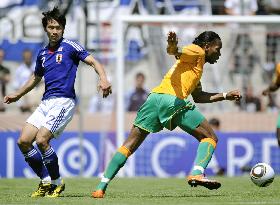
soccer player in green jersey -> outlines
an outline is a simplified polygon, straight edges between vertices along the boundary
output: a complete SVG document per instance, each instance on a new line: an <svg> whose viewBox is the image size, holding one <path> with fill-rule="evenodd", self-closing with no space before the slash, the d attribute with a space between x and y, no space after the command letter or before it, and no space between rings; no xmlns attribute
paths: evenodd
<svg viewBox="0 0 280 205"><path fill-rule="evenodd" d="M280 85L280 64L279 62L276 66L275 73L271 83L263 92L263 95L266 96L270 94L270 92L274 92L279 89ZM280 114L278 114L277 124L276 135L278 143L279 148L280 146Z"/></svg>

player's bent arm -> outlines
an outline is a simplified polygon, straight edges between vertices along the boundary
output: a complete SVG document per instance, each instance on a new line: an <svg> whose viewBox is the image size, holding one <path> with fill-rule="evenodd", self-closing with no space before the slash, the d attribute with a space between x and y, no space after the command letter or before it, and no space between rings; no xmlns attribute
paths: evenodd
<svg viewBox="0 0 280 205"><path fill-rule="evenodd" d="M263 95L267 95L271 92L274 92L279 89L280 85L280 79L279 75L275 75L275 77L273 77L273 79L270 85L264 90L263 90L262 94L263 92Z"/></svg>
<svg viewBox="0 0 280 205"><path fill-rule="evenodd" d="M85 63L94 68L96 72L99 76L101 80L107 79L107 77L104 69L102 65L95 59L94 58L92 55L88 55L90 56L87 56L84 60Z"/></svg>
<svg viewBox="0 0 280 205"><path fill-rule="evenodd" d="M273 92L277 90L278 90L278 89L280 86L280 74L279 76L278 71L273 77L272 81L268 88L266 88L270 91L268 92Z"/></svg>
<svg viewBox="0 0 280 205"><path fill-rule="evenodd" d="M223 93L211 93L205 92L201 90L201 91L196 90L190 95L192 95L194 102L199 103L209 103L225 100L225 99L223 95Z"/></svg>
<svg viewBox="0 0 280 205"><path fill-rule="evenodd" d="M166 51L167 49L167 53L170 55L174 55L176 59L179 59L182 54L183 53L178 51L178 47L176 45L175 49L173 46L169 46L168 44Z"/></svg>
<svg viewBox="0 0 280 205"><path fill-rule="evenodd" d="M106 73L103 67L98 61L93 58L93 56L89 55L84 60L84 62L94 68L98 75L99 75L100 81L98 86L98 90L101 89L103 93L103 97L106 97L112 93L111 86L111 85L107 78Z"/></svg>
<svg viewBox="0 0 280 205"><path fill-rule="evenodd" d="M239 91L238 90L234 90L227 93L212 93L204 92L202 89L202 88L200 81L196 88L191 94L193 98L194 102L199 103L210 103L225 100L235 100L237 101L241 99L242 97Z"/></svg>
<svg viewBox="0 0 280 205"><path fill-rule="evenodd" d="M168 42L166 50L169 55L174 55L176 59L179 59L182 54L182 53L177 50L179 50L178 45L178 39L176 33L171 31L171 32L168 33L168 37L167 42Z"/></svg>
<svg viewBox="0 0 280 205"><path fill-rule="evenodd" d="M271 83L273 84L269 85L268 89L269 89L270 92L273 92L279 89L280 85L278 84Z"/></svg>
<svg viewBox="0 0 280 205"><path fill-rule="evenodd" d="M220 101L224 99L223 95L218 93L208 93L203 91L202 88L201 82L199 82L194 90L191 94L194 101L194 102L199 103L209 103L217 101Z"/></svg>
<svg viewBox="0 0 280 205"><path fill-rule="evenodd" d="M21 97L28 93L30 91L35 87L36 87L41 80L43 78L40 76L34 74L34 73L30 76L29 80L15 93L20 97Z"/></svg>
<svg viewBox="0 0 280 205"><path fill-rule="evenodd" d="M8 104L14 102L18 100L23 96L33 89L41 80L43 78L40 76L38 76L33 73L30 77L28 81L18 90L15 93L4 97L4 102Z"/></svg>

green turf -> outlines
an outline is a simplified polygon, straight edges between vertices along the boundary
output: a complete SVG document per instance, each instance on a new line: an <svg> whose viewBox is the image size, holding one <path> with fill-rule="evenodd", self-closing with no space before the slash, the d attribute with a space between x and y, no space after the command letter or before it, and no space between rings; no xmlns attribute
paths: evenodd
<svg viewBox="0 0 280 205"><path fill-rule="evenodd" d="M95 199L91 198L91 193L99 180L95 178L83 179L77 178L65 179L66 185L66 189L60 198L51 199L45 198L30 198L29 195L37 186L38 180L32 179L0 179L0 204L39 204L37 205L46 204L50 205L57 204L73 205L100 204L117 204L122 205L126 204L130 205L143 204L177 205L181 204L204 205L224 205L229 204L233 205L238 204L242 205L271 204L280 204L280 180L276 177L273 183L269 187L261 188L254 185L247 176L245 177L237 177L233 178L225 177L215 178L221 181L222 185L220 189L211 191L201 187L192 188L186 183L184 179L172 178L165 179L153 178L116 178L110 185L107 191L106 198L102 199Z"/></svg>

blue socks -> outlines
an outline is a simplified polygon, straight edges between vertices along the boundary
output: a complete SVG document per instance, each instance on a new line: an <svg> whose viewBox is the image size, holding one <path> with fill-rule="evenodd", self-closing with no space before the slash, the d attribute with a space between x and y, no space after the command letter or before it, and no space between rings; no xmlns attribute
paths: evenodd
<svg viewBox="0 0 280 205"><path fill-rule="evenodd" d="M49 174L52 180L56 180L56 179L60 178L59 170L58 159L58 158L55 152L52 147L49 147L49 148L46 152L42 154L43 162L48 171Z"/></svg>
<svg viewBox="0 0 280 205"><path fill-rule="evenodd" d="M23 153L25 160L29 165L32 169L37 175L41 179L47 178L49 175L48 171L44 165L43 162L41 154L38 152L36 148L32 147L27 153Z"/></svg>

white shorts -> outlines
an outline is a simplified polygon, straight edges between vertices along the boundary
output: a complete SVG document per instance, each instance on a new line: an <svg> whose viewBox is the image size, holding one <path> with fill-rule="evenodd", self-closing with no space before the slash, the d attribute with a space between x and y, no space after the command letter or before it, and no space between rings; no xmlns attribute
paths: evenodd
<svg viewBox="0 0 280 205"><path fill-rule="evenodd" d="M48 129L54 136L54 137L58 137L63 131L66 126L71 120L74 114L75 110L75 100L70 98L57 97L53 97L42 101L35 111L33 113L27 120L26 122L40 129L42 126Z"/></svg>

